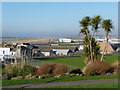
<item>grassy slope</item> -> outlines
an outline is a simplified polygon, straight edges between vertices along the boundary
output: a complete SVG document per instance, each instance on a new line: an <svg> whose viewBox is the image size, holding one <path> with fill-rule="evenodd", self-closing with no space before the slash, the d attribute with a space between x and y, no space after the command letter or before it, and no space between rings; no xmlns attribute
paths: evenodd
<svg viewBox="0 0 120 90"><path fill-rule="evenodd" d="M26 84L35 83L51 82L57 82L70 81L86 80L90 80L91 78L91 80L96 79L101 79L114 78L118 78L118 76L116 75L106 75L102 76L72 76L74 77L66 76L68 77L64 76L61 77L57 78L59 77L54 77L43 79L39 79L25 80L3 80L2 83L3 86L16 85Z"/></svg>
<svg viewBox="0 0 120 90"><path fill-rule="evenodd" d="M57 86L43 87L39 87L42 88L118 88L118 86L120 83L101 83L97 84L93 84L81 85L75 85L61 86Z"/></svg>

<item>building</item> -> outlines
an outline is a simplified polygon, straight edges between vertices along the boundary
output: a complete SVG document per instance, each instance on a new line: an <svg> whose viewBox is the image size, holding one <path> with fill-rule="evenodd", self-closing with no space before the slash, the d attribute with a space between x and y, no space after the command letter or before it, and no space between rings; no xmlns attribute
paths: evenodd
<svg viewBox="0 0 120 90"><path fill-rule="evenodd" d="M60 38L58 41L61 43L70 43L71 41L71 39L64 38Z"/></svg>
<svg viewBox="0 0 120 90"><path fill-rule="evenodd" d="M82 44L81 46L77 46L74 51L74 52L78 51L83 50L84 46Z"/></svg>
<svg viewBox="0 0 120 90"><path fill-rule="evenodd" d="M34 56L42 57L43 56L47 56L45 57L50 56L50 52L43 52L39 50L34 52Z"/></svg>
<svg viewBox="0 0 120 90"><path fill-rule="evenodd" d="M107 39L97 38L96 41L99 42L105 42L106 40Z"/></svg>
<svg viewBox="0 0 120 90"><path fill-rule="evenodd" d="M120 39L109 39L109 43L114 44L119 44L120 43Z"/></svg>
<svg viewBox="0 0 120 90"><path fill-rule="evenodd" d="M50 52L40 52L45 56L50 56Z"/></svg>
<svg viewBox="0 0 120 90"><path fill-rule="evenodd" d="M114 38L113 39L109 39L108 42L112 44L116 44L120 43L120 39ZM98 38L95 40L98 42L106 42L106 39L102 39Z"/></svg>
<svg viewBox="0 0 120 90"><path fill-rule="evenodd" d="M108 43L104 42L99 42L97 43L100 47L100 53L103 54L111 54L115 51L112 45ZM106 47L106 51L105 49L106 52L104 52L105 46Z"/></svg>
<svg viewBox="0 0 120 90"><path fill-rule="evenodd" d="M10 48L0 48L0 61L4 61L5 59L9 59L10 57Z"/></svg>
<svg viewBox="0 0 120 90"><path fill-rule="evenodd" d="M73 51L68 49L52 49L50 52L51 55L64 56L70 55L73 54Z"/></svg>

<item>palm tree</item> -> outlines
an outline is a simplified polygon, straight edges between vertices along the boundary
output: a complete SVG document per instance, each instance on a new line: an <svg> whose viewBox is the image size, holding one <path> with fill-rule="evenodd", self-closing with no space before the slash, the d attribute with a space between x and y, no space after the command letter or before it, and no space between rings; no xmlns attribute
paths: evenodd
<svg viewBox="0 0 120 90"><path fill-rule="evenodd" d="M102 19L101 19L101 16L98 15L98 16L95 16L91 19L91 26L92 26L93 33L91 39L93 38L96 38L96 33L97 33L98 29L100 26L99 25L101 22ZM97 57L95 56L95 52L94 49L92 49L93 50L93 60L94 60L94 57ZM91 41L93 41L91 40ZM93 47L92 47L93 48Z"/></svg>
<svg viewBox="0 0 120 90"><path fill-rule="evenodd" d="M84 34L87 39L88 37L88 40L90 44L88 45L85 46L88 48L88 50L90 50L90 57L91 61L93 61L92 48L91 37L90 39L88 27L90 24L91 18L88 16L87 16L85 17L79 22L81 27L82 27L81 32L82 33ZM89 49L89 48L90 48L90 49Z"/></svg>
<svg viewBox="0 0 120 90"><path fill-rule="evenodd" d="M81 28L82 26L81 33L82 33L86 35L90 34L89 33L88 27L90 24L90 20L91 20L89 16L84 17L80 22L79 21Z"/></svg>
<svg viewBox="0 0 120 90"><path fill-rule="evenodd" d="M103 28L106 34L105 36L106 38L106 45L103 52L101 59L101 61L103 61L104 55L104 53L106 49L109 37L108 38L109 34L113 28L112 20L108 19L105 20L103 20L102 24L102 28Z"/></svg>
<svg viewBox="0 0 120 90"><path fill-rule="evenodd" d="M99 27L99 23L100 25L102 18L101 20L101 16L97 15L99 16L94 16L91 20L92 31L93 29L94 31L93 32L93 36L95 36L95 33L97 33ZM94 37L94 38L95 38L96 37Z"/></svg>

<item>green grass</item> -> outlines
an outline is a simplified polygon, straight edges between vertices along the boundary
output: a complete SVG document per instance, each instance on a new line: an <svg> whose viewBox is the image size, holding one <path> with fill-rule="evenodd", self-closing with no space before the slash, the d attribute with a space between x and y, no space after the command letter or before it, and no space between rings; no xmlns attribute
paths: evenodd
<svg viewBox="0 0 120 90"><path fill-rule="evenodd" d="M48 62L61 63L69 65L74 67L78 67L82 68L86 65L85 64L83 60L86 58L84 57L65 57L63 58L58 58L51 60L47 60Z"/></svg>
<svg viewBox="0 0 120 90"><path fill-rule="evenodd" d="M60 58L62 57L52 58L45 58L33 60L35 61L31 64L38 65L40 65L42 63L54 62L55 63L62 63L70 66L74 68L74 67L78 67L82 69L86 64L84 62L85 57L83 56L79 57L64 57ZM118 56L120 59L120 56L110 55L106 56L105 55L106 61L107 62L112 65L117 59L118 61Z"/></svg>
<svg viewBox="0 0 120 90"><path fill-rule="evenodd" d="M120 56L114 55L109 55L105 56L106 63L107 62L110 64L112 64L116 61L120 59Z"/></svg>
<svg viewBox="0 0 120 90"><path fill-rule="evenodd" d="M32 83L36 83L49 82L56 82L65 81L69 81L84 80L97 79L101 79L114 78L118 78L118 76L116 75L105 75L103 76L80 76L68 77L64 77L66 76L60 77L58 78L54 77L43 79L26 80L3 80L3 86L12 85L28 84ZM85 57L84 56L80 57L72 57L56 58L46 58L33 60L35 61L31 63L34 65L39 65L43 63L53 62L56 63L63 63L68 65L72 68L79 67L82 69L85 65L84 61ZM106 61L111 64L117 60L118 60L118 56L108 55L110 56L106 56Z"/></svg>
<svg viewBox="0 0 120 90"><path fill-rule="evenodd" d="M3 80L2 82L2 86L16 85L28 84L33 83L37 83L50 82L57 82L70 81L86 80L100 79L106 79L110 78L108 79L113 78L118 78L118 75L104 75L102 76L75 76L71 77L69 76L55 77L48 78L42 79L38 79L24 80Z"/></svg>
<svg viewBox="0 0 120 90"><path fill-rule="evenodd" d="M42 87L38 87L41 88L118 88L118 86L120 83L101 83L97 84L93 84L81 85L75 85L61 86L56 86Z"/></svg>

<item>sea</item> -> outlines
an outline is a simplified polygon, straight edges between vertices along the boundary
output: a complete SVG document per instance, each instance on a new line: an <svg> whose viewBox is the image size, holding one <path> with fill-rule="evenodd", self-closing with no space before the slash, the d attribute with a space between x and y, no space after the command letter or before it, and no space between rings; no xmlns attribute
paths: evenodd
<svg viewBox="0 0 120 90"><path fill-rule="evenodd" d="M25 37L0 37L1 38L27 38Z"/></svg>

